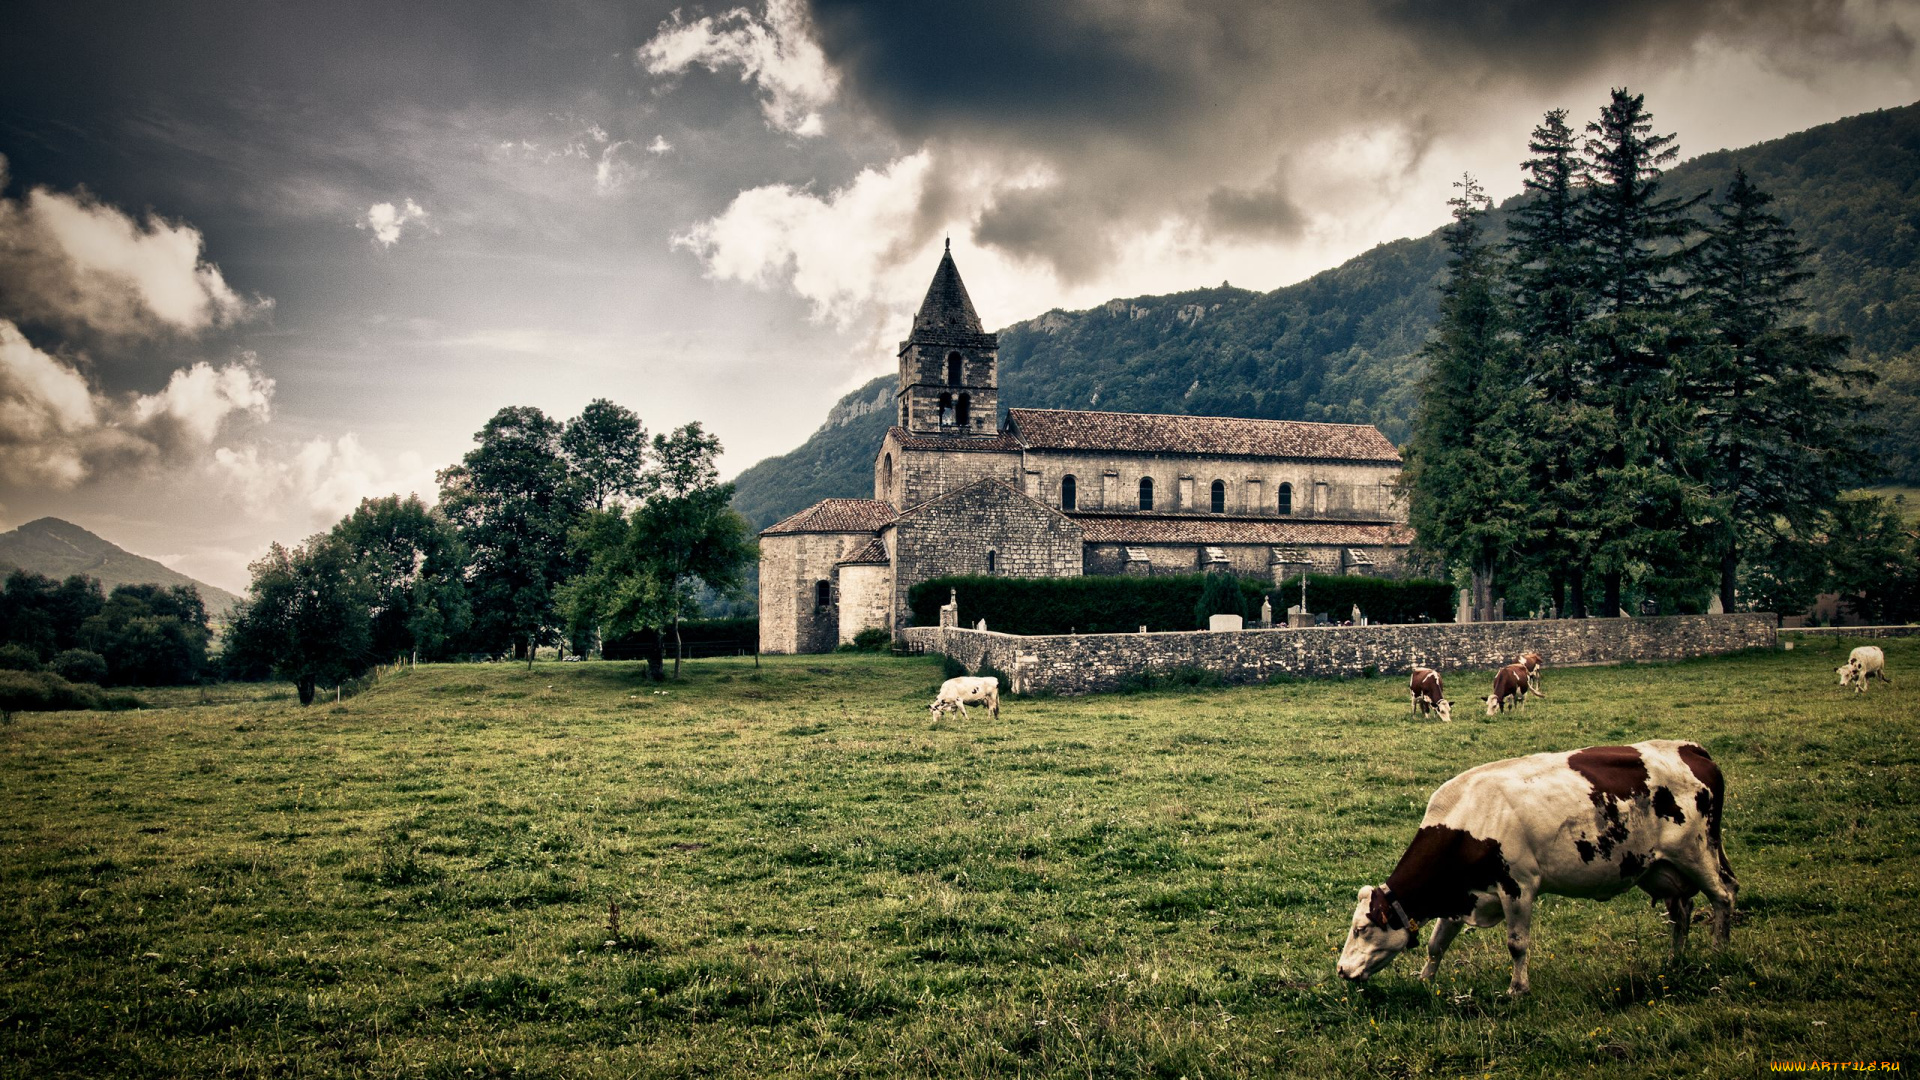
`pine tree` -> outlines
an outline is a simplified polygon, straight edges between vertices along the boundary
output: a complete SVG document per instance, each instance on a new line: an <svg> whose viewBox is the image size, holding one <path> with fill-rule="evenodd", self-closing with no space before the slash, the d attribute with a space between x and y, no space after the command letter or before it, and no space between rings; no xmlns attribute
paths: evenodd
<svg viewBox="0 0 1920 1080"><path fill-rule="evenodd" d="M1594 565L1604 574L1603 614L1612 615L1620 608L1623 576L1628 569L1679 576L1687 559L1685 527L1694 516L1698 490L1687 482L1686 462L1695 453L1690 422L1678 393L1677 368L1699 344L1702 328L1687 315L1679 273L1692 254L1683 241L1695 230L1687 212L1703 198L1662 197L1659 186L1660 168L1678 156L1674 136L1654 134L1643 96L1616 89L1597 120L1589 123L1584 147L1586 186L1575 215L1582 237L1592 308L1578 335L1592 376L1590 401L1606 410L1589 517Z"/></svg>
<svg viewBox="0 0 1920 1080"><path fill-rule="evenodd" d="M1577 138L1566 122L1566 109L1548 111L1529 139L1530 158L1521 164L1525 197L1509 218L1507 250L1513 321L1526 383L1536 391L1520 416L1520 446L1526 451L1535 499L1531 524L1524 541L1525 554L1547 577L1556 610L1585 618L1586 568L1591 557L1586 510L1593 498L1594 440L1601 416L1588 401L1591 377L1578 334L1591 307L1590 282L1578 212L1584 177Z"/></svg>
<svg viewBox="0 0 1920 1080"><path fill-rule="evenodd" d="M1485 216L1489 203L1478 183L1469 175L1456 185L1462 193L1450 201L1455 222L1446 230L1450 275L1442 290L1439 321L1423 353L1428 365L1402 482L1409 494L1409 515L1424 552L1472 572L1474 604L1478 617L1489 618L1499 570L1509 563L1525 527L1525 481L1517 422L1525 397L1516 361L1510 309L1503 294L1499 259L1485 238Z"/></svg>
<svg viewBox="0 0 1920 1080"><path fill-rule="evenodd" d="M1714 499L1720 597L1725 609L1732 612L1743 553L1771 549L1789 536L1811 537L1848 482L1860 480L1871 465L1859 449L1861 401L1844 391L1871 376L1845 368L1849 342L1844 336L1816 332L1805 325L1806 306L1798 288L1812 276L1806 269L1807 252L1781 218L1768 209L1772 197L1752 184L1743 169L1737 169L1723 201L1710 204L1711 221L1694 263L1696 298L1713 325L1713 344L1691 374L1688 387L1705 445L1705 479Z"/></svg>

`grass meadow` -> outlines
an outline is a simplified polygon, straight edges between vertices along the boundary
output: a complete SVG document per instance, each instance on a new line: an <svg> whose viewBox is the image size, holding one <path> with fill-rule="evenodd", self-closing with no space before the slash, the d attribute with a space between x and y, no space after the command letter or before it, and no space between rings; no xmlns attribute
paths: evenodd
<svg viewBox="0 0 1920 1080"><path fill-rule="evenodd" d="M388 676L359 697L304 709L278 684L152 692L157 708L122 714L21 714L0 736L0 1076L482 1077L815 1076L1755 1076L1775 1060L1897 1061L1920 1069L1920 640L1884 641L1894 682L1858 697L1835 684L1846 640L1694 663L1546 670L1547 701L1490 721L1469 707L1488 673L1449 676L1461 715L1449 724L1413 719L1399 677L1006 702L1001 718L928 719L938 661L864 656L698 661L664 691L621 663L429 666ZM1743 886L1731 949L1713 953L1701 924L1686 963L1668 963L1663 923L1636 891L1606 904L1546 898L1536 917L1532 996L1507 1000L1509 961L1501 932L1467 931L1429 988L1409 955L1362 988L1333 976L1355 890L1390 871L1435 786L1467 766L1529 752L1654 737L1701 740L1729 776L1728 854Z"/></svg>

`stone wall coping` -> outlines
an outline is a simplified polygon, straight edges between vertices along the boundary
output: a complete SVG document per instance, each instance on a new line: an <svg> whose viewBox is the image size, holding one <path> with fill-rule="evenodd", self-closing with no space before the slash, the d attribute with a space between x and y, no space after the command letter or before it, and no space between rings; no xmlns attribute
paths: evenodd
<svg viewBox="0 0 1920 1080"><path fill-rule="evenodd" d="M1920 624L1885 624L1881 625L1842 627L1779 627L1777 633L1836 637L1855 636L1877 637L1900 636L1920 636Z"/></svg>
<svg viewBox="0 0 1920 1080"><path fill-rule="evenodd" d="M1619 617L1592 617L1584 619L1510 619L1497 622L1458 623L1374 623L1364 626L1325 625L1310 627L1250 627L1237 631L1215 631L1207 630L1130 632L1126 631L1043 635L1020 635L997 631L981 631L967 627L952 628L964 633L1042 643L1055 640L1072 640L1086 638L1123 638L1133 640L1156 638L1251 636L1313 633L1374 632L1385 629L1423 628L1508 627L1524 625L1563 626L1586 624L1657 624L1668 620L1730 617L1726 615L1703 615ZM1885 627L1778 629L1777 633L1828 632L1843 634L1847 632L1880 629L1908 630L1920 635L1920 626L1906 627ZM1776 618L1772 613L1739 612L1730 616L1736 618L1760 615ZM910 627L904 629L940 629L936 627Z"/></svg>

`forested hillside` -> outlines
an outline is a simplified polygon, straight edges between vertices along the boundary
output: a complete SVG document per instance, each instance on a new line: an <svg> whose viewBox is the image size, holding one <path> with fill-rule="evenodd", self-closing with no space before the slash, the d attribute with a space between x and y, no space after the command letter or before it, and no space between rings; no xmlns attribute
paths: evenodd
<svg viewBox="0 0 1920 1080"><path fill-rule="evenodd" d="M1398 443L1407 436L1421 364L1416 356L1433 322L1444 252L1437 234L1385 244L1303 282L1264 294L1222 287L1114 301L1080 313L1055 311L1001 330L1002 405L1243 416L1374 423ZM1819 327L1853 335L1855 357L1882 377L1872 396L1884 406L1877 422L1887 431L1877 446L1890 480L1920 484L1920 105L1857 116L1752 147L1706 154L1673 168L1665 177L1666 192L1680 194L1723 188L1737 164L1776 199L1775 207L1814 251L1808 296ZM872 459L889 422L894 376L886 375L849 394L830 413L828 422L797 450L759 463L740 474L736 506L759 528L822 497L870 495ZM1583 125L1587 116L1577 109L1569 121ZM1515 145L1516 167L1526 148Z"/></svg>

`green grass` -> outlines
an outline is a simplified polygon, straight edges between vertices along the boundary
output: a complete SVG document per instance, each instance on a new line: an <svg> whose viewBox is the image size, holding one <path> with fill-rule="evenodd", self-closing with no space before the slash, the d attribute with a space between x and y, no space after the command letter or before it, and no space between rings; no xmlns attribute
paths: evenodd
<svg viewBox="0 0 1920 1080"><path fill-rule="evenodd" d="M1843 694L1831 672L1852 643L1841 639L1717 661L1546 671L1547 700L1517 717L1415 721L1398 678L1007 702L1001 718L928 719L936 662L859 656L698 662L661 694L627 664L422 666L344 702L300 709L280 685L142 694L165 707L127 714L25 714L0 731L0 1076L626 1077L663 1075L1480 1076L1760 1075L1769 1059L1900 1059L1919 1066L1920 641L1885 640L1894 686ZM1429 988L1408 956L1361 989L1332 976L1355 890L1390 870L1435 786L1468 765L1522 753L1652 737L1704 741L1729 775L1728 845L1745 915L1725 953L1710 952L1702 925L1687 963L1667 963L1664 926L1636 892L1607 904L1548 898L1536 918L1532 996L1509 1002L1504 936L1469 930ZM1458 673L1451 694L1468 702L1485 676Z"/></svg>
<svg viewBox="0 0 1920 1080"><path fill-rule="evenodd" d="M1862 489L1862 492L1896 501L1904 519L1910 524L1920 524L1920 488L1905 486L1889 485Z"/></svg>

